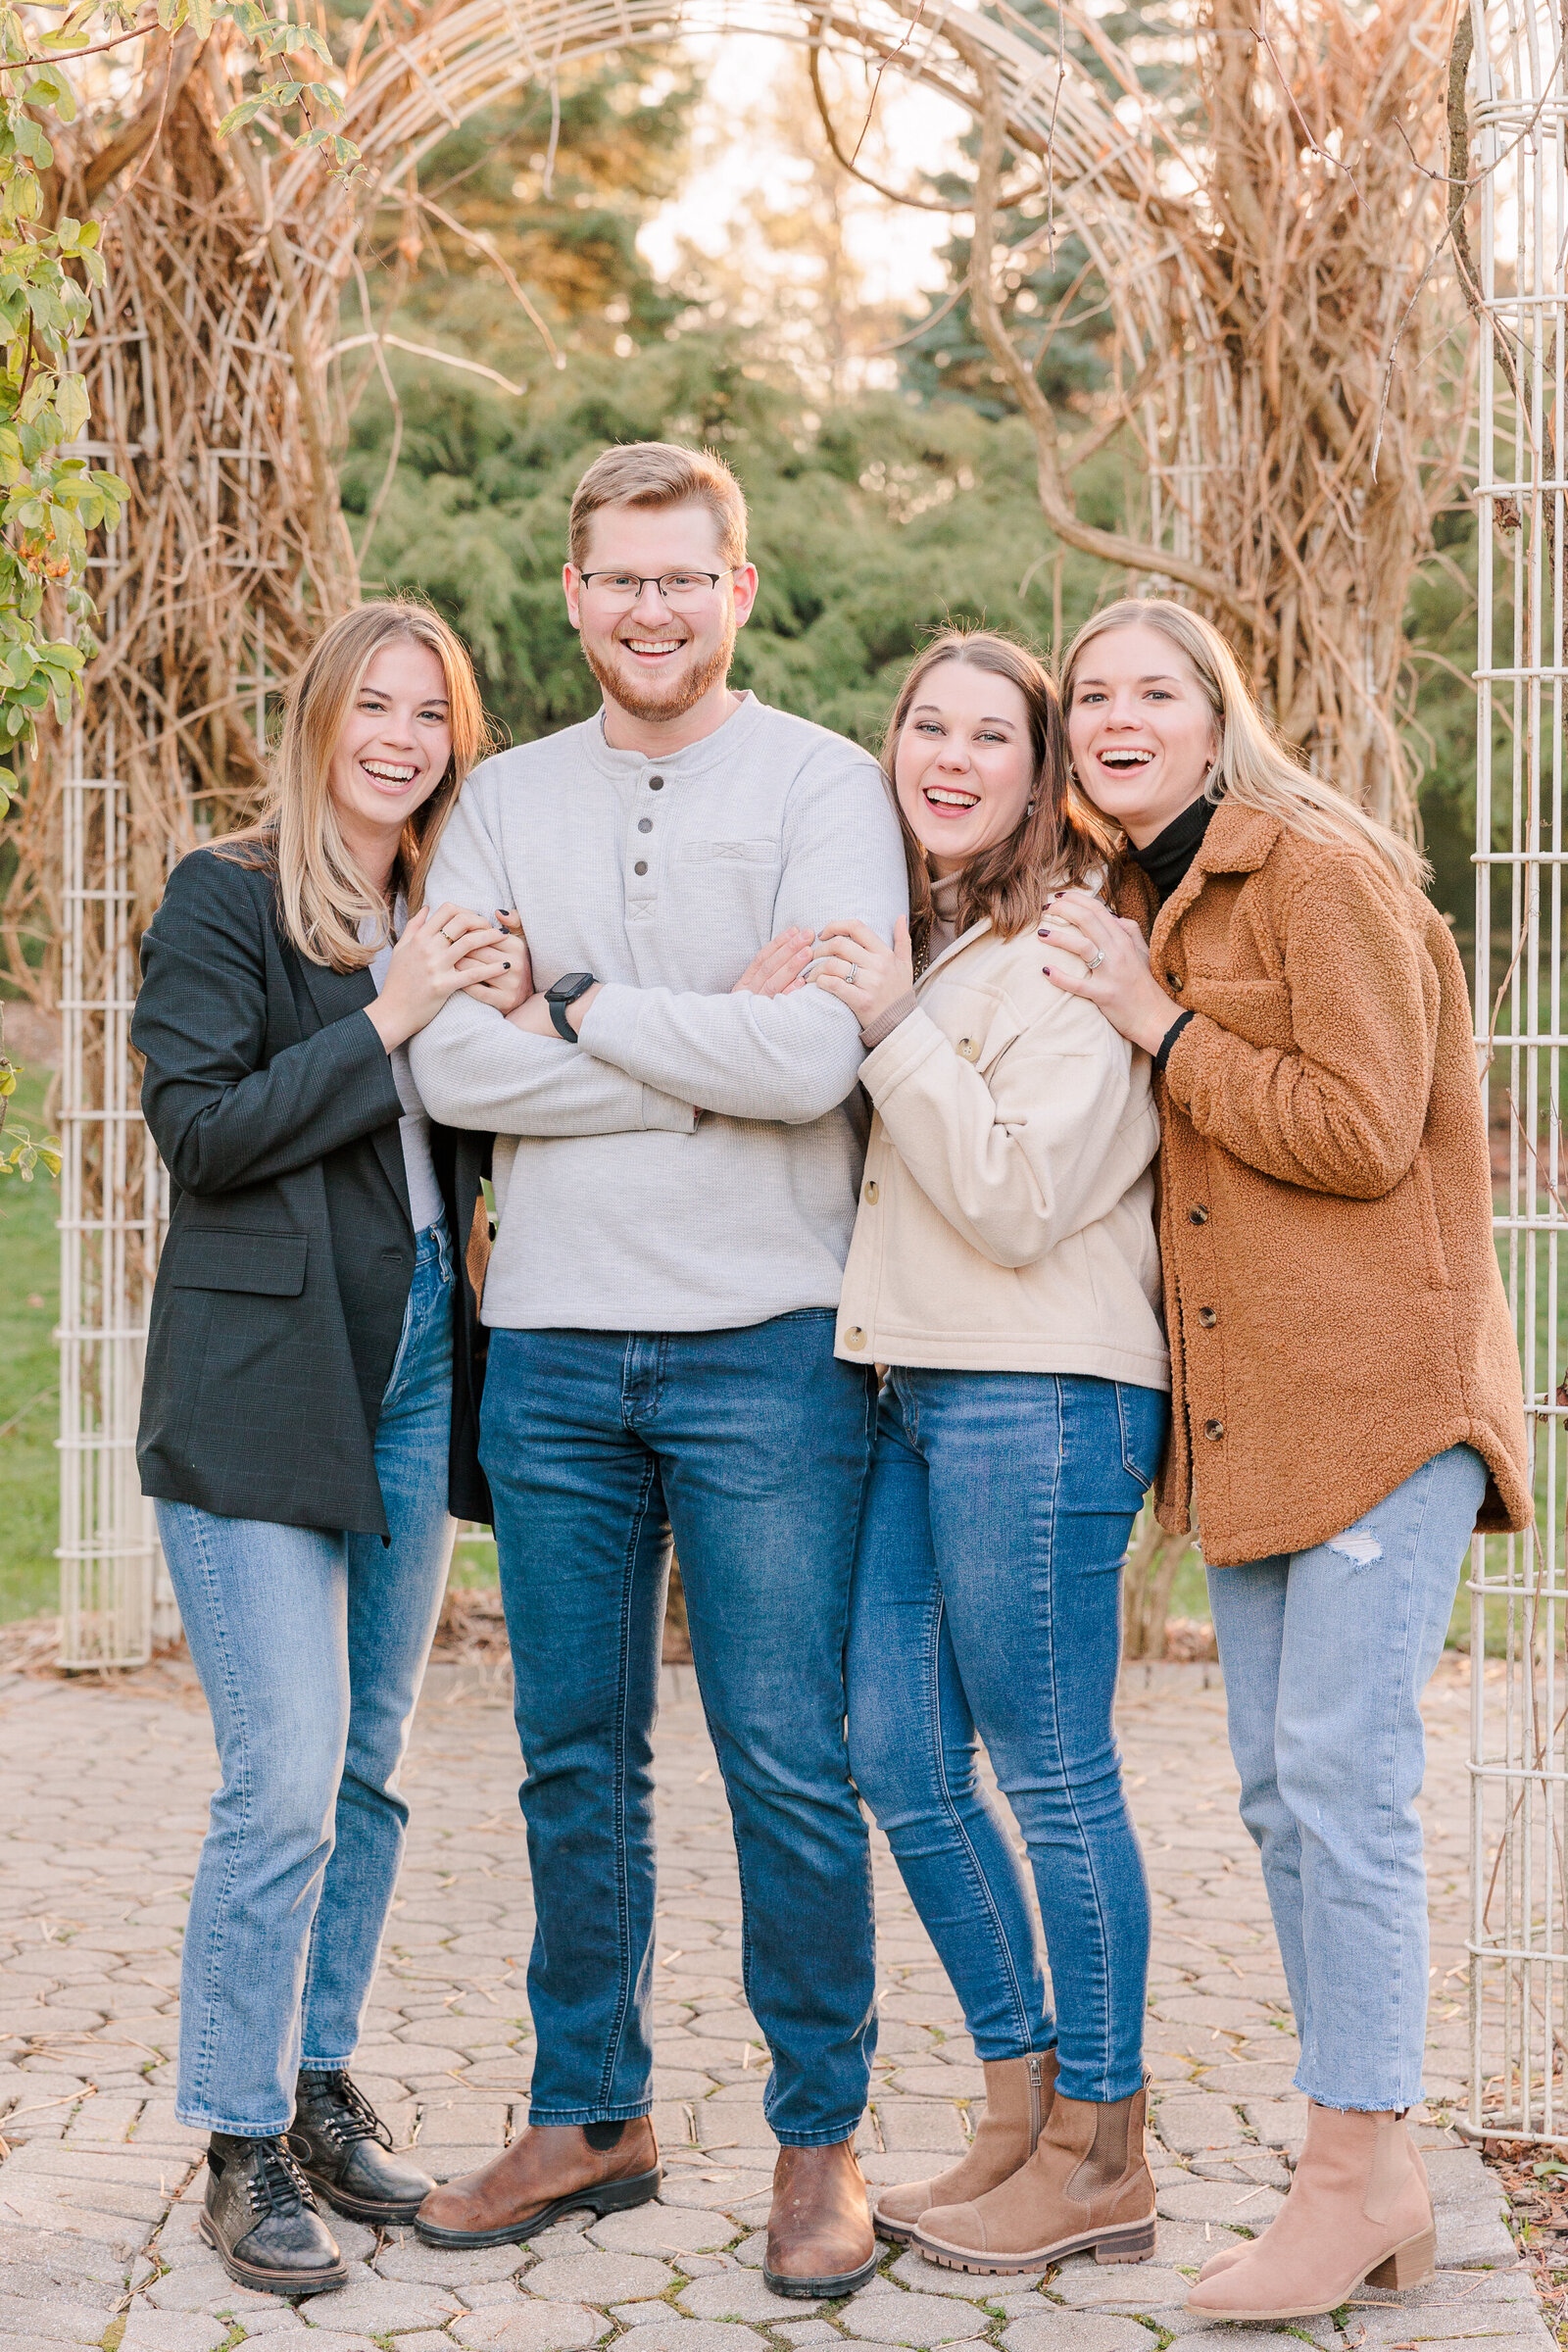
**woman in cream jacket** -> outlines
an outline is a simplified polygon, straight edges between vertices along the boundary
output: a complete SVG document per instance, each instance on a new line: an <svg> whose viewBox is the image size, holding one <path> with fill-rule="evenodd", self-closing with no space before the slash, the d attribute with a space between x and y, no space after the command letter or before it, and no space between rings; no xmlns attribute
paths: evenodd
<svg viewBox="0 0 1568 2352"><path fill-rule="evenodd" d="M1093 888L1105 855L1094 818L1070 801L1059 709L1048 674L1024 649L993 633L949 633L918 657L901 693L884 755L909 857L912 915L888 948L860 923L829 926L815 981L854 1008L868 1052L860 1076L875 1112L837 1331L840 1354L888 1366L858 1556L847 1667L852 1765L956 1988L987 2079L987 2116L965 2160L942 2178L880 2191L876 2226L942 2264L981 2272L1027 2272L1091 2246L1101 2261L1145 2259L1154 2247L1154 2189L1144 2160L1142 2039L1149 1936L1148 1893L1110 1723L1119 1646L1120 1571L1133 1519L1158 1465L1169 1414L1151 1175L1158 1138L1148 1057L1044 975L1034 931L1045 891L1068 875ZM982 1741L1029 1848L1059 2017L1051 2018L1027 1879L978 1779Z"/></svg>

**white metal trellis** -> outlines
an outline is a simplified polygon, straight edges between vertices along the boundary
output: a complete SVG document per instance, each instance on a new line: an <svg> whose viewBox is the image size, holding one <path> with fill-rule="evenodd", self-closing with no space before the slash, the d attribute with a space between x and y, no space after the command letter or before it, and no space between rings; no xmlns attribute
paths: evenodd
<svg viewBox="0 0 1568 2352"><path fill-rule="evenodd" d="M1568 1747L1564 1660L1564 1314L1562 1237L1568 1232L1562 1125L1564 862L1568 862L1563 730L1568 623L1563 556L1568 495L1563 445L1568 253L1568 25L1551 0L1471 0L1475 41L1472 170L1480 175L1480 377L1476 1012L1483 1067L1489 1063L1494 1161L1506 1160L1505 1203L1495 1221L1524 1370L1538 1509L1534 1533L1474 1545L1471 1581L1472 1856L1470 2131L1543 2140L1568 2137L1563 2057L1568 2019Z"/></svg>

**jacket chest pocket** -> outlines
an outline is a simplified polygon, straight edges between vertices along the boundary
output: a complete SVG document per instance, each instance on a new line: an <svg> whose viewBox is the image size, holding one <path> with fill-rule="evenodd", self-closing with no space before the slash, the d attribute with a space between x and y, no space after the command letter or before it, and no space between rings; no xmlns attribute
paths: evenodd
<svg viewBox="0 0 1568 2352"><path fill-rule="evenodd" d="M171 1279L172 1288L235 1292L293 1298L303 1293L308 1253L308 1236L256 1229L186 1227L175 1235Z"/></svg>
<svg viewBox="0 0 1568 2352"><path fill-rule="evenodd" d="M1288 1051L1296 1045L1290 992L1283 979L1224 979L1192 972L1180 1001L1183 1005L1213 1019L1219 1025L1256 1047Z"/></svg>

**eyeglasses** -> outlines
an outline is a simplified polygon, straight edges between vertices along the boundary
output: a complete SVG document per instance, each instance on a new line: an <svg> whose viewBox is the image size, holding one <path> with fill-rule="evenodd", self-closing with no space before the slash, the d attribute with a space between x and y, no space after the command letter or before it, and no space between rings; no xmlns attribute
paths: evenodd
<svg viewBox="0 0 1568 2352"><path fill-rule="evenodd" d="M658 576L641 576L613 570L599 570L579 573L580 588L593 592L604 603L629 608L636 603L644 586L654 585L664 602L671 607L690 606L715 591L721 579L732 575L733 567L728 572L714 573L676 569Z"/></svg>

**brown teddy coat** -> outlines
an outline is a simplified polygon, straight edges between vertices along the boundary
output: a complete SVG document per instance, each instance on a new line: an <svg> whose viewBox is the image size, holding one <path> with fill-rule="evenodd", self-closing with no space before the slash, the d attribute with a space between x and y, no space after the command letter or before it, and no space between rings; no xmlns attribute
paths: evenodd
<svg viewBox="0 0 1568 2352"><path fill-rule="evenodd" d="M1491 1472L1480 1528L1522 1530L1532 1516L1518 1353L1493 1242L1488 1141L1462 963L1438 910L1361 851L1314 843L1276 819L1222 802L1190 870L1152 923L1151 968L1178 1004L1196 1012L1175 1043L1157 1089L1161 1114L1160 1241L1173 1385L1172 1437L1156 1495L1160 1524L1180 1532L1195 1509L1205 1559L1230 1566L1309 1547L1341 1533L1431 1457L1460 1443L1474 1446ZM1153 912L1152 888L1131 867L1119 896L1126 911Z"/></svg>

